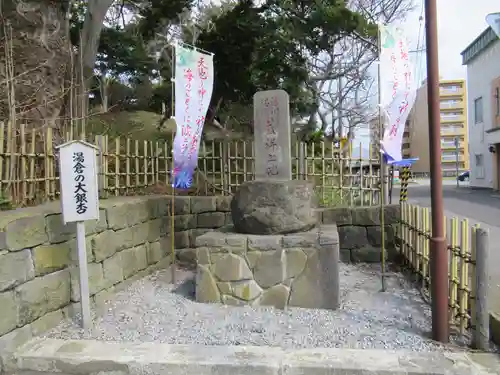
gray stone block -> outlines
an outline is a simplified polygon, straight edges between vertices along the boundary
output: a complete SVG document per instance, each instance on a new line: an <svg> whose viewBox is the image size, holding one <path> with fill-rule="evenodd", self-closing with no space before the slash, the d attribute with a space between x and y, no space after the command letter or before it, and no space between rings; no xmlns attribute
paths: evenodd
<svg viewBox="0 0 500 375"><path fill-rule="evenodd" d="M286 280L286 255L283 249L278 249L278 250L262 252L255 265L253 271L253 277L258 284L264 288L268 288L281 283Z"/></svg>
<svg viewBox="0 0 500 375"><path fill-rule="evenodd" d="M230 212L230 206L232 198L232 196L217 196L216 199L216 211L221 212Z"/></svg>
<svg viewBox="0 0 500 375"><path fill-rule="evenodd" d="M1 336L13 330L17 327L19 320L18 304L15 298L15 293L13 291L9 291L5 292L0 292L0 312L0 336Z"/></svg>
<svg viewBox="0 0 500 375"><path fill-rule="evenodd" d="M68 269L59 271L40 277L36 278L21 285L16 288L16 292L19 305L20 325L24 325L35 320L49 312L62 308L70 303L71 290L70 283L70 273Z"/></svg>
<svg viewBox="0 0 500 375"><path fill-rule="evenodd" d="M159 196L149 196L147 202L148 210L150 213L149 219L161 218L165 216L169 215L171 199L166 196L161 195Z"/></svg>
<svg viewBox="0 0 500 375"><path fill-rule="evenodd" d="M220 247L226 245L226 238L225 233L214 231L213 232L209 232L197 237L195 243L196 241L196 247Z"/></svg>
<svg viewBox="0 0 500 375"><path fill-rule="evenodd" d="M224 213L220 212L212 212L210 213L202 213L197 215L197 228L219 228L224 226L226 221L225 220L226 216Z"/></svg>
<svg viewBox="0 0 500 375"><path fill-rule="evenodd" d="M339 243L341 249L349 249L360 248L364 246L368 245L368 241L366 233L366 228L363 226L343 226L338 228L339 236Z"/></svg>
<svg viewBox="0 0 500 375"><path fill-rule="evenodd" d="M102 263L102 270L104 281L104 285L107 287L117 284L124 280L122 261L122 253L117 253L109 258L105 259Z"/></svg>
<svg viewBox="0 0 500 375"><path fill-rule="evenodd" d="M199 229L192 229L191 228L189 238L190 236L190 246L188 247L196 247L196 239L200 236L211 231L212 231L212 229L206 228L201 228Z"/></svg>
<svg viewBox="0 0 500 375"><path fill-rule="evenodd" d="M212 275L210 271L206 266L202 265L198 265L197 269L196 278L196 301L203 303L216 303L221 301L220 293L215 279Z"/></svg>
<svg viewBox="0 0 500 375"><path fill-rule="evenodd" d="M147 244L147 259L148 265L151 265L156 263L166 256L167 256L167 252L168 250L165 246L164 247L162 242L158 241L155 242Z"/></svg>
<svg viewBox="0 0 500 375"><path fill-rule="evenodd" d="M197 263L197 249L195 248L184 248L176 250L176 256L179 261L186 263L190 265L196 265Z"/></svg>
<svg viewBox="0 0 500 375"><path fill-rule="evenodd" d="M217 209L217 201L215 196L207 196L205 197L201 196L199 197L191 197L191 213L196 214L210 212L215 212Z"/></svg>
<svg viewBox="0 0 500 375"><path fill-rule="evenodd" d="M48 241L48 237L45 226L45 218L43 214L37 214L39 215L19 218L9 222L5 227L4 230L6 238L6 249L13 251L18 251L24 249L33 247L44 243ZM3 218L3 220L9 220L7 219Z"/></svg>
<svg viewBox="0 0 500 375"><path fill-rule="evenodd" d="M72 223L64 224L62 214L53 214L45 217L46 227L50 243L59 243L70 240L76 237L76 224ZM102 232L107 229L107 219L106 210L102 209L99 212L99 220L91 220L85 222L86 235Z"/></svg>
<svg viewBox="0 0 500 375"><path fill-rule="evenodd" d="M325 245L330 245L339 244L339 235L337 227L334 223L330 225L324 225L319 228L319 232L318 234L319 236L318 241L320 246Z"/></svg>
<svg viewBox="0 0 500 375"><path fill-rule="evenodd" d="M369 244L376 247L380 247L382 243L381 238L382 231L380 226L372 226L367 228L367 237ZM385 245L393 247L395 245L394 240L394 234L392 226L386 226L385 231Z"/></svg>
<svg viewBox="0 0 500 375"><path fill-rule="evenodd" d="M352 209L352 225L357 226L369 226L380 225L380 211L381 213L380 207L356 207Z"/></svg>
<svg viewBox="0 0 500 375"><path fill-rule="evenodd" d="M317 229L314 229L307 232L284 235L282 239L282 244L283 248L307 247L314 247L318 243L319 233Z"/></svg>
<svg viewBox="0 0 500 375"><path fill-rule="evenodd" d="M188 196L175 196L174 201L174 214L177 215L183 215L190 214L191 212L191 198ZM171 201L171 197L169 197L170 199L169 200Z"/></svg>
<svg viewBox="0 0 500 375"><path fill-rule="evenodd" d="M234 254L226 254L222 256L213 264L212 269L213 275L220 281L235 281L248 280L252 279L252 273L247 264L244 258Z"/></svg>
<svg viewBox="0 0 500 375"><path fill-rule="evenodd" d="M35 275L33 262L30 250L24 250L17 252L0 251L0 292L11 288L26 282L34 278Z"/></svg>
<svg viewBox="0 0 500 375"><path fill-rule="evenodd" d="M352 212L351 208L343 207L337 208L328 208L322 210L322 224L336 224L339 226L344 225L348 225L352 224Z"/></svg>
<svg viewBox="0 0 500 375"><path fill-rule="evenodd" d="M197 228L197 215L191 214L183 214L181 215L175 215L174 218L174 225L175 231L181 231L186 230L193 229Z"/></svg>
<svg viewBox="0 0 500 375"><path fill-rule="evenodd" d="M154 242L160 239L160 223L158 220L154 220L135 225L131 227L116 231L109 230L96 235L92 238L92 248L96 261L100 261L109 257L118 251L129 248L141 245L147 242Z"/></svg>
<svg viewBox="0 0 500 375"><path fill-rule="evenodd" d="M253 250L268 251L281 249L283 245L283 235L248 235L248 249Z"/></svg>
<svg viewBox="0 0 500 375"><path fill-rule="evenodd" d="M105 280L103 270L103 263L89 263L88 266L88 276L89 292L90 296L94 295L105 288L107 286ZM74 302L78 302L81 298L79 282L79 271L77 267L70 268L71 286L71 300Z"/></svg>
<svg viewBox="0 0 500 375"><path fill-rule="evenodd" d="M190 248L190 233L187 229L186 231L175 232L174 237L174 245L176 249Z"/></svg>
<svg viewBox="0 0 500 375"><path fill-rule="evenodd" d="M149 220L154 216L147 204L148 201L147 197L134 197L133 199L127 200L121 200L112 206L106 207L106 212L107 222L110 229L117 230L127 228L144 222Z"/></svg>
<svg viewBox="0 0 500 375"><path fill-rule="evenodd" d="M123 275L124 279L127 279L147 267L147 249L146 245L141 245L136 247L124 250L121 253L121 259L122 263Z"/></svg>
<svg viewBox="0 0 500 375"><path fill-rule="evenodd" d="M355 263L379 263L381 260L381 250L379 247L375 247L367 245L360 248L355 248L351 249L351 261Z"/></svg>
<svg viewBox="0 0 500 375"><path fill-rule="evenodd" d="M384 207L384 219L385 225L390 225L397 224L399 221L401 217L401 210L400 205L389 205Z"/></svg>
<svg viewBox="0 0 500 375"><path fill-rule="evenodd" d="M68 242L60 244L51 244L38 246L32 249L32 257L36 276L38 276L63 269L71 264L70 247Z"/></svg>
<svg viewBox="0 0 500 375"><path fill-rule="evenodd" d="M248 247L248 237L247 235L232 233L228 233L225 237L226 243L233 251L242 252L246 252L246 251Z"/></svg>

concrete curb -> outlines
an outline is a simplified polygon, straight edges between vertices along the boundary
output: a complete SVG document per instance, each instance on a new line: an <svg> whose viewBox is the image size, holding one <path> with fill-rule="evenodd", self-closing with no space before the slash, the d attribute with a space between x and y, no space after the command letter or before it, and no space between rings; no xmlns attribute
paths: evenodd
<svg viewBox="0 0 500 375"><path fill-rule="evenodd" d="M233 375L330 375L337 374L348 375L352 374L417 375L484 375L500 374L498 359L488 357L476 362L467 352L440 352L422 353L375 350L329 349L287 350L274 347L239 347L179 345L148 343L125 343L84 340L69 341L52 339L35 339L19 349L12 360L7 363L6 372L22 375L47 374L47 373L117 375Z"/></svg>

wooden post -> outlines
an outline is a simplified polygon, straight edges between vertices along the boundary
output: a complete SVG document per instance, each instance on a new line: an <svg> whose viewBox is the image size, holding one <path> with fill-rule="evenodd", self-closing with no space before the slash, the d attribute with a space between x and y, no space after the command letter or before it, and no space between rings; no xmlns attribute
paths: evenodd
<svg viewBox="0 0 500 375"><path fill-rule="evenodd" d="M475 272L475 294L476 298L474 311L472 311L472 346L476 349L485 350L489 348L489 315L488 300L489 276L488 272L489 242L489 231L478 227L475 236L476 259Z"/></svg>
<svg viewBox="0 0 500 375"><path fill-rule="evenodd" d="M103 175L104 155L104 136L100 135L96 135L95 138L95 143L98 149L97 160L98 183L98 193L100 198L103 198L105 194L104 182L105 176Z"/></svg>

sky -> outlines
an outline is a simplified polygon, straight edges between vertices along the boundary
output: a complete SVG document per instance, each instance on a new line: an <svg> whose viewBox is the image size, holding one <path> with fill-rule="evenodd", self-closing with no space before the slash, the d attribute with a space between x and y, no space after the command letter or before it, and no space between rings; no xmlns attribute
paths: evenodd
<svg viewBox="0 0 500 375"><path fill-rule="evenodd" d="M466 71L464 65L463 67L460 53L483 31L488 27L485 18L488 13L500 12L500 0L437 0L438 24L438 37L439 55L440 75L442 79L453 79L466 78ZM409 39L413 48L417 45L419 25L418 19L422 9L421 0L417 0L417 9L408 16L407 23L404 24ZM423 78L425 78L425 62L421 64ZM419 58L424 58L424 51ZM422 23L422 33L424 24Z"/></svg>
<svg viewBox="0 0 500 375"><path fill-rule="evenodd" d="M466 67L462 65L461 52L488 27L485 18L488 13L500 12L500 0L436 0L438 17L438 41L439 69L441 79L466 79ZM415 0L415 10L408 15L406 20L403 24L410 46L410 50L425 49L425 20L419 21L420 14L425 17L422 4L423 0ZM426 76L426 62L425 51L411 53L411 59L415 66L415 80L420 83ZM367 148L369 143L369 133L367 129L358 129L355 142L363 143L363 148Z"/></svg>

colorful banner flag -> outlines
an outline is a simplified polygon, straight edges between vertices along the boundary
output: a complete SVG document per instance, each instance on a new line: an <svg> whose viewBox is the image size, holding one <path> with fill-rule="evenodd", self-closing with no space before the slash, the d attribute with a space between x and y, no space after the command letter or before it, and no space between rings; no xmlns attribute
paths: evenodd
<svg viewBox="0 0 500 375"><path fill-rule="evenodd" d="M401 29L397 27L385 26L380 26L380 65L381 87L379 88L382 92L380 105L381 105L387 117L388 123L384 130L383 138L381 142L382 150L386 157L390 161L398 161L402 160L402 142L405 124L416 97L416 86L413 80L413 67L409 59L408 48L407 42Z"/></svg>
<svg viewBox="0 0 500 375"><path fill-rule="evenodd" d="M178 44L175 51L176 56L175 63L175 117L177 129L173 147L174 168L172 182L173 188L188 189L192 184L194 171L197 166L197 162L201 137L206 115L210 104L213 89L214 75L213 55L201 53L194 49Z"/></svg>

